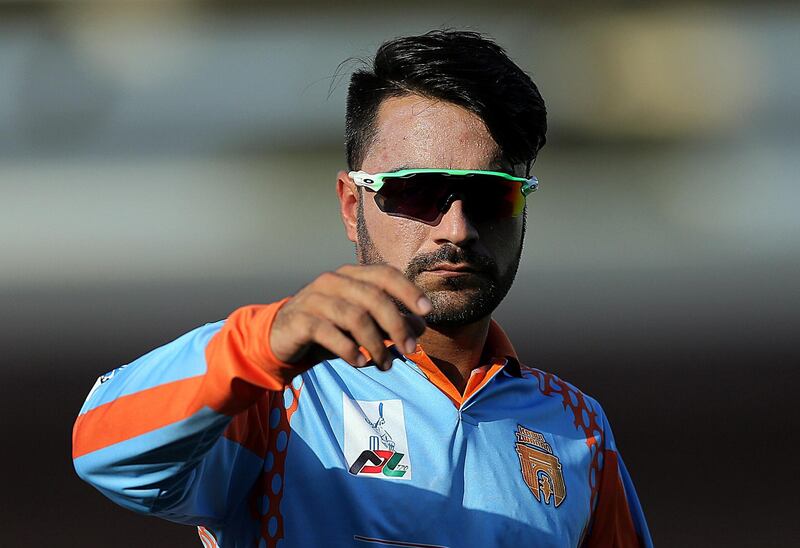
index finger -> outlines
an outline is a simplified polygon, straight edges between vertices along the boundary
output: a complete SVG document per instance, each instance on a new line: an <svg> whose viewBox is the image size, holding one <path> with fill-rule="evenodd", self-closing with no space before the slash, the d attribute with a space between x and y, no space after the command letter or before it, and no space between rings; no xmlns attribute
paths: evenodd
<svg viewBox="0 0 800 548"><path fill-rule="evenodd" d="M423 291L404 276L397 268L387 265L346 265L337 270L340 274L373 284L405 305L411 312L421 315L425 315L432 311L432 304Z"/></svg>

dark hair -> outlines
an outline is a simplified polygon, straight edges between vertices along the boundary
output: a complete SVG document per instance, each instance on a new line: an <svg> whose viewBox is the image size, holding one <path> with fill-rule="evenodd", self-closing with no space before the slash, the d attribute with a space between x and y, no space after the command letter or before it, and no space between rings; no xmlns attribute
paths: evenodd
<svg viewBox="0 0 800 548"><path fill-rule="evenodd" d="M546 111L543 99L532 79L510 59L503 48L480 33L468 31L434 30L422 35L397 38L383 43L377 51L371 67L358 70L352 74L348 92L346 112L346 151L350 170L359 169L376 132L375 122L379 106L387 98L413 94L450 102L466 109L480 118L499 147L502 158L512 166L525 163L527 171L545 142L546 126Z"/></svg>

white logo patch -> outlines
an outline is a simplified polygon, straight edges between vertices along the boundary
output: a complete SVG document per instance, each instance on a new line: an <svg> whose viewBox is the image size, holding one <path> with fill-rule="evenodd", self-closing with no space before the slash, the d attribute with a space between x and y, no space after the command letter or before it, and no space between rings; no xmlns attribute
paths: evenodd
<svg viewBox="0 0 800 548"><path fill-rule="evenodd" d="M96 381L90 390L87 396L84 401L84 404L89 401L101 386L103 384L110 380L120 371L126 367L126 364L113 370L98 377Z"/></svg>
<svg viewBox="0 0 800 548"><path fill-rule="evenodd" d="M344 452L349 472L354 475L387 479L411 480L411 464L407 441L402 401L398 399L372 401L352 400L343 394L344 440Z"/></svg>

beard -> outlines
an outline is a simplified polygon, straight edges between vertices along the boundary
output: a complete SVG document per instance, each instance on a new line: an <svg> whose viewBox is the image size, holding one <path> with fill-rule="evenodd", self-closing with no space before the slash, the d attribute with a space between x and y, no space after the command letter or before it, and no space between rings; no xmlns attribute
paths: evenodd
<svg viewBox="0 0 800 548"><path fill-rule="evenodd" d="M424 317L428 326L449 327L468 325L491 315L507 294L515 278L521 258L526 221L524 217L522 233L516 256L505 270L500 272L497 263L491 258L468 249L451 244L442 245L436 251L415 256L404 270L405 277L424 291L432 304L432 311ZM365 222L362 198L358 205L356 254L360 264L386 264L385 260L374 245ZM442 278L436 288L427 287L419 279L423 273L442 263L465 264L474 270L470 275ZM401 302L393 298L400 311L405 314L412 314Z"/></svg>

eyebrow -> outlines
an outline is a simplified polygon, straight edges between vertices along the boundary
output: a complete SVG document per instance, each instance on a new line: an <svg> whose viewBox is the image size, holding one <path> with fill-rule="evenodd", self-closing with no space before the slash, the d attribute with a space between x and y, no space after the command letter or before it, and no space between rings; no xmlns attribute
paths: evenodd
<svg viewBox="0 0 800 548"><path fill-rule="evenodd" d="M404 170L407 169L416 169L412 166L408 165L402 165L400 166L394 167L384 172L387 173L391 173Z"/></svg>
<svg viewBox="0 0 800 548"><path fill-rule="evenodd" d="M513 171L500 156L494 158L484 170L487 171L497 171L506 172L513 175ZM421 169L416 166L405 164L393 167L390 169L383 172L385 173L392 173L407 169ZM456 169L454 168L442 168L445 169Z"/></svg>

